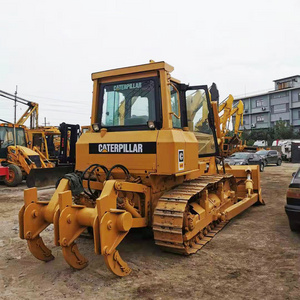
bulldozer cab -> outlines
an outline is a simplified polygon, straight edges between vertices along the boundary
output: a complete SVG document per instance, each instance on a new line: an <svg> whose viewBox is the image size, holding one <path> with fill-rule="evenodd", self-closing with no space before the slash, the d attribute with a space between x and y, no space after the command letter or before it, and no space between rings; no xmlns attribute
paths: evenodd
<svg viewBox="0 0 300 300"><path fill-rule="evenodd" d="M81 136L77 144L77 149L83 159L76 162L76 168L82 170L88 167L88 161L105 162L108 167L113 166L115 161L126 160L128 168L135 173L174 174L198 169L198 157L216 156L218 150L211 105L207 86L200 86L190 87L171 77L172 67L164 62L149 64L101 72L92 74L94 85L92 119L92 130Z"/></svg>

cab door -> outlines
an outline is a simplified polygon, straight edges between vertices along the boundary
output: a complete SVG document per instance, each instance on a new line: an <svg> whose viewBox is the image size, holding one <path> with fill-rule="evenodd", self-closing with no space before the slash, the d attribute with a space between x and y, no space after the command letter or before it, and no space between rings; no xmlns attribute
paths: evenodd
<svg viewBox="0 0 300 300"><path fill-rule="evenodd" d="M206 85L191 86L184 85L183 88L181 85L181 96L184 98L182 110L183 112L183 127L188 127L190 131L194 132L199 144L198 145L198 156L213 156L218 155L218 150L216 134L214 123L213 113L209 94L208 89Z"/></svg>

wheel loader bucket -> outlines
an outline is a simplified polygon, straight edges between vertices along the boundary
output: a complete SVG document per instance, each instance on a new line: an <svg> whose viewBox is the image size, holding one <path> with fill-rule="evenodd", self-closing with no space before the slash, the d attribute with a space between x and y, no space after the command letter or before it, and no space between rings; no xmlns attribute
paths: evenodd
<svg viewBox="0 0 300 300"><path fill-rule="evenodd" d="M26 183L29 188L33 187L54 186L58 180L66 174L74 171L74 167L75 166L72 165L68 166L60 166L53 168L44 168L32 169L28 175L26 181Z"/></svg>

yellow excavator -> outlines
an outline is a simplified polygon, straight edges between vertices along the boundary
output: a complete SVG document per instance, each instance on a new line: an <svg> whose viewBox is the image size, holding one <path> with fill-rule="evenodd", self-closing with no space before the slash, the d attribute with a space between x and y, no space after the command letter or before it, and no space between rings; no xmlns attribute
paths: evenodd
<svg viewBox="0 0 300 300"><path fill-rule="evenodd" d="M219 145L220 149L220 153L223 158L229 156L235 152L244 150L245 146L242 141L241 136L242 131L239 130L240 126L243 125L243 116L244 106L242 101L240 100L234 108L233 105L234 98L231 94L227 99L219 105L219 119L218 123L220 124L220 130L218 130ZM229 122L234 118L233 131L233 136L229 136Z"/></svg>
<svg viewBox="0 0 300 300"><path fill-rule="evenodd" d="M54 244L61 247L66 262L75 269L84 269L89 261L80 253L76 242L82 233L88 229L93 234L94 252L102 255L109 270L119 276L125 276L131 273L130 266L120 257L117 247L132 228L150 227L153 231L155 242L162 250L187 255L195 253L207 243L235 216L256 203L264 204L261 194L259 170L257 166L226 166L221 170L217 168L216 157L220 154L217 140L215 116L218 112L217 103L210 101L210 94L207 85L189 86L170 76L174 68L165 62L151 62L147 64L93 73L93 99L91 121L91 129L81 135L76 145L76 172L63 178L49 201L39 201L36 188L31 188L24 191L24 204L19 213L20 238L26 239L30 251L37 259L47 262L54 258L50 250L44 243L40 234L52 223L54 227ZM194 108L188 98L199 91L203 100L202 105Z"/></svg>
<svg viewBox="0 0 300 300"><path fill-rule="evenodd" d="M239 128L243 123L243 102L239 101L237 105L233 108L233 103L234 99L232 95L228 95L230 96L218 106L218 99L219 95L215 83L213 83L209 90L210 93L210 99L213 105L217 105L214 111L215 113L214 117L215 117L217 141L219 146L219 153L220 157L227 157L237 151L243 151L244 147L241 137L241 132ZM205 96L205 94L198 89L187 96L187 102L191 110L189 111L187 116L190 127L195 118L199 121L195 124L195 128L199 127L208 126L209 125L204 123L208 121L202 118L198 118L197 114L208 114L208 108ZM201 153L201 148L210 144L205 141L203 134L195 133L195 135L199 143L199 150ZM234 117L233 132L233 136L230 136L230 122L233 116Z"/></svg>

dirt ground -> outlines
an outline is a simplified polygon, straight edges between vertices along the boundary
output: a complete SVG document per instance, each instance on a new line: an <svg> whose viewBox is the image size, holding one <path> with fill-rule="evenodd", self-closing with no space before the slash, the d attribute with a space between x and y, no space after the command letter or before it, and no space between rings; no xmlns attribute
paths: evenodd
<svg viewBox="0 0 300 300"><path fill-rule="evenodd" d="M118 248L122 257L133 270L131 275L120 279L108 271L101 256L96 256L93 252L93 240L88 238L79 238L78 243L80 250L90 261L89 267L80 271L72 270L64 260L60 248L53 245L53 227L48 228L43 235L44 241L51 249L56 259L48 263L44 263L35 259L27 248L26 242L18 237L18 212L23 203L23 185L19 188L10 188L0 185L0 299L60 299L64 298L109 299L221 299L300 299L300 233L295 233L290 231L284 208L286 191L292 174L300 165L296 164L284 164L280 166L268 166L262 174L262 190L266 206L254 206L235 218L201 250L192 256L186 257L162 252L155 245L149 233L142 231L131 232ZM41 198L49 199L54 189L46 189L39 192Z"/></svg>

